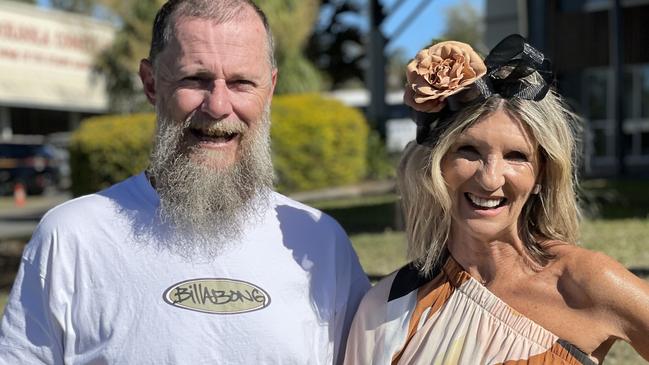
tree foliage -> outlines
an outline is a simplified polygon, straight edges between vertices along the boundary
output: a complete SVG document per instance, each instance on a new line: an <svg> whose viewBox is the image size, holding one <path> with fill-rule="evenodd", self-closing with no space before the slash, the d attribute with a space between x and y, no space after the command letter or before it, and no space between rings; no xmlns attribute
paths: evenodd
<svg viewBox="0 0 649 365"><path fill-rule="evenodd" d="M132 112L150 110L141 88L141 83L137 75L140 60L148 56L151 39L152 27L156 12L165 1L161 0L101 0L104 6L108 8L120 19L121 27L117 33L113 44L98 56L95 63L96 70L106 77L107 89L111 99L110 103L111 110L115 112Z"/></svg>
<svg viewBox="0 0 649 365"><path fill-rule="evenodd" d="M306 51L307 57L324 73L330 87L336 89L350 82L363 82L363 70L362 61L366 54L363 42L363 35L358 24L364 4L357 0L321 0L320 15L318 22L309 39Z"/></svg>
<svg viewBox="0 0 649 365"><path fill-rule="evenodd" d="M275 54L279 70L278 83L276 87L276 93L295 93L321 90L321 79L317 70L309 60L304 57L304 50L311 30L317 17L319 0L257 0L256 2L267 15L275 39L276 47Z"/></svg>
<svg viewBox="0 0 649 365"><path fill-rule="evenodd" d="M108 92L111 98L111 110L115 112L133 112L151 110L141 90L141 84L137 76L139 61L148 55L150 45L152 26L156 11L162 6L165 0L98 0L118 18L121 26L112 45L98 56L95 63L96 70L106 77ZM317 14L318 0L258 0L259 5L267 14L276 42L276 56L280 70L277 89L277 93L287 93L320 90L321 81L317 70L303 55L303 50Z"/></svg>
<svg viewBox="0 0 649 365"><path fill-rule="evenodd" d="M58 9L66 11L84 14L91 14L97 4L97 0L50 0L52 7Z"/></svg>
<svg viewBox="0 0 649 365"><path fill-rule="evenodd" d="M486 49L484 42L484 21L480 11L476 8L467 0L463 0L455 6L449 6L446 10L446 29L442 36L445 39L463 42L471 45L476 51L484 53Z"/></svg>

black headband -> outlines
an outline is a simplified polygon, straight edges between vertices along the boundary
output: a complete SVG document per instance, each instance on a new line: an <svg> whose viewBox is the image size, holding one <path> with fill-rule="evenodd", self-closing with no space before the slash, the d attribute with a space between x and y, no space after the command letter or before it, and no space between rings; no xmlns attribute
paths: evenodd
<svg viewBox="0 0 649 365"><path fill-rule="evenodd" d="M528 100L539 101L543 99L549 90L554 78L551 63L542 53L526 42L525 38L517 34L512 34L504 39L493 48L484 61L487 68L487 73L466 90L446 98L447 104L441 111L434 113L428 113L416 111L415 120L417 124L417 143L422 145L433 146L450 121L448 117L469 104L485 100L491 96L496 94L506 99L517 98ZM531 84L522 80L537 72L540 78L539 84ZM469 102L464 101L468 98Z"/></svg>

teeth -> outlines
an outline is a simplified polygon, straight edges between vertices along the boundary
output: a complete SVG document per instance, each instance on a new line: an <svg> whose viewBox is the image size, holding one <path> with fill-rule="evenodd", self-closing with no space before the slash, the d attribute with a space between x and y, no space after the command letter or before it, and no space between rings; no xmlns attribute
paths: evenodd
<svg viewBox="0 0 649 365"><path fill-rule="evenodd" d="M501 204L503 202L504 198L496 199L486 199L478 197L472 194L468 193L467 195L472 202L476 205L483 208L494 208Z"/></svg>
<svg viewBox="0 0 649 365"><path fill-rule="evenodd" d="M214 132L207 135L211 135L209 136L217 138L221 137L226 138L232 135L232 133L230 133L222 131L214 131Z"/></svg>
<svg viewBox="0 0 649 365"><path fill-rule="evenodd" d="M228 139L232 137L233 137L234 133L226 131L218 130L197 130L200 134L206 137L213 138L221 138Z"/></svg>

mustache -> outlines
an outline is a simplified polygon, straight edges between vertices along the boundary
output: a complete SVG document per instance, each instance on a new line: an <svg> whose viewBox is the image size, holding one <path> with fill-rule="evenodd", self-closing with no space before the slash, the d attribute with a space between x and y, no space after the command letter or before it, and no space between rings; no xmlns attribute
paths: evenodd
<svg viewBox="0 0 649 365"><path fill-rule="evenodd" d="M202 134L209 135L238 134L244 134L248 129L248 125L239 119L233 118L217 120L198 113L192 113L186 120L183 126L183 132L186 133L192 130L200 131Z"/></svg>

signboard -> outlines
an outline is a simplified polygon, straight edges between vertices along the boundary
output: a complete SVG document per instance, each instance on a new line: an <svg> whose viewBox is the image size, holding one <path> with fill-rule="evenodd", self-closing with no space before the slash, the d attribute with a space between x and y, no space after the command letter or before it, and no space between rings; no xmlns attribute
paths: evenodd
<svg viewBox="0 0 649 365"><path fill-rule="evenodd" d="M98 52L111 44L115 33L115 28L108 23L98 21L92 18L3 0L0 4L0 71L0 105L20 107L89 112L102 112L108 108L108 99L103 78L93 72L94 60Z"/></svg>

